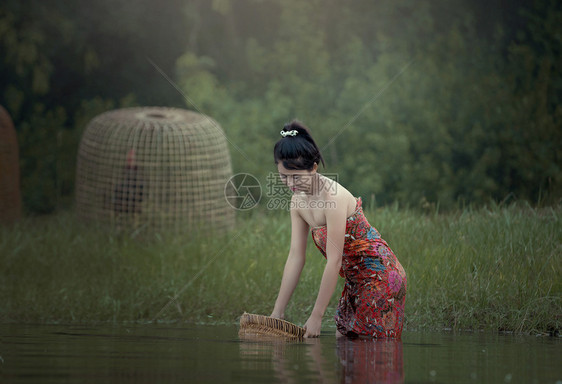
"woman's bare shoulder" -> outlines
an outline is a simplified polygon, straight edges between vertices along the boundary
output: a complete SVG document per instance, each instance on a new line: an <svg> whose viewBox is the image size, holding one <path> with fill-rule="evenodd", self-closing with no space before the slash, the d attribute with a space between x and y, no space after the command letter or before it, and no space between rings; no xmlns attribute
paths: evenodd
<svg viewBox="0 0 562 384"><path fill-rule="evenodd" d="M335 180L330 179L326 178L327 180L324 185L323 193L325 201L331 201L337 204L338 207L342 207L342 210L345 210L348 216L352 214L355 210L356 206L356 199L351 192L350 192L343 186Z"/></svg>

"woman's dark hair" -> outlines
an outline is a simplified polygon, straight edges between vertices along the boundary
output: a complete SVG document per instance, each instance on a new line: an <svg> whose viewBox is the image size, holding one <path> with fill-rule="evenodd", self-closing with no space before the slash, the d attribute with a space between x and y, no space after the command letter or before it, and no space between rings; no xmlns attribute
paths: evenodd
<svg viewBox="0 0 562 384"><path fill-rule="evenodd" d="M279 140L275 145L274 150L274 156L275 164L281 162L286 169L297 170L310 170L314 167L314 163L324 165L324 161L319 149L311 136L307 127L299 121L293 120L292 122L285 124L281 133L284 137ZM296 131L296 134L292 135L292 131ZM285 135L283 132L289 132Z"/></svg>

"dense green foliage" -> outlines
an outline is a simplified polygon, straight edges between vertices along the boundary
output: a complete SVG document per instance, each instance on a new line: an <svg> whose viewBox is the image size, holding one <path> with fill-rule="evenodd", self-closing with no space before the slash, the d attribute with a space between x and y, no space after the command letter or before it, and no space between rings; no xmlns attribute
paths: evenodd
<svg viewBox="0 0 562 384"><path fill-rule="evenodd" d="M239 221L237 228L221 238L156 237L150 241L112 234L101 228L83 226L67 212L36 219L26 219L12 228L0 228L0 321L85 323L108 322L193 321L235 323L242 311L269 314L276 298L289 245L290 221L285 211L257 211ZM562 321L562 266L560 262L562 227L560 223L562 207L535 209L524 206L492 207L449 214L431 215L400 209L395 206L366 211L369 221L375 225L396 253L407 273L406 329L479 329L537 333L552 333L560 330ZM287 311L290 320L303 324L309 315L315 300L325 264L324 259L310 240L306 265ZM323 321L326 328L335 327L332 318L342 288L340 283Z"/></svg>
<svg viewBox="0 0 562 384"><path fill-rule="evenodd" d="M323 149L330 173L338 173L341 181L355 193L383 204L398 201L413 206L438 204L443 208L512 197L546 205L560 200L562 190L561 127L562 108L561 47L562 4L555 0L533 1L403 0L399 1L273 0L183 0L147 1L102 0L89 3L57 0L4 0L0 6L0 104L5 105L14 118L21 148L24 202L29 212L50 212L72 193L76 149L84 126L90 118L107 109L133 105L183 106L211 115L222 125L230 142L235 171L251 173L263 179L272 168L271 149L282 124L295 117L308 124Z"/></svg>

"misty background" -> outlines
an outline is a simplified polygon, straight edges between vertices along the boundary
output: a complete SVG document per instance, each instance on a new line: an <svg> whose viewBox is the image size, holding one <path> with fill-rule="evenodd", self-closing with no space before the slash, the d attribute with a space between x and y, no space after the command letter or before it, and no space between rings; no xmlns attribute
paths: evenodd
<svg viewBox="0 0 562 384"><path fill-rule="evenodd" d="M70 1L66 0L4 0L0 5L0 102L10 113L18 134L23 202L28 214L48 213L71 205L74 189L76 155L81 135L89 120L108 109L136 106L162 106L186 108L207 114L220 123L229 140L234 172L253 173L265 186L268 173L276 171L271 152L284 123L296 118L308 125L326 159L326 173L334 174L352 193L378 205L396 202L413 207L450 209L469 204L522 200L538 205L557 204L562 197L562 101L562 2L555 0L532 1L478 0L133 0Z"/></svg>

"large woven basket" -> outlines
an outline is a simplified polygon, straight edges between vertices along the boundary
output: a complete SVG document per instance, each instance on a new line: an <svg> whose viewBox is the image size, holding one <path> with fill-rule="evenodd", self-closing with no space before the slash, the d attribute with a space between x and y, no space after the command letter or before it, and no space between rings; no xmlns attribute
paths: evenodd
<svg viewBox="0 0 562 384"><path fill-rule="evenodd" d="M234 211L228 204L224 195L224 188L232 174L230 157L224 132L215 121L204 115L185 110L159 107L140 107L109 111L94 118L87 126L81 140L77 161L76 186L76 210L79 218L112 224L120 229L144 230L150 232L184 232L190 230L221 231L234 226Z"/></svg>
<svg viewBox="0 0 562 384"><path fill-rule="evenodd" d="M20 174L19 163L19 154L16 134L12 120L7 111L0 105L0 223L12 223L18 220L21 215Z"/></svg>

